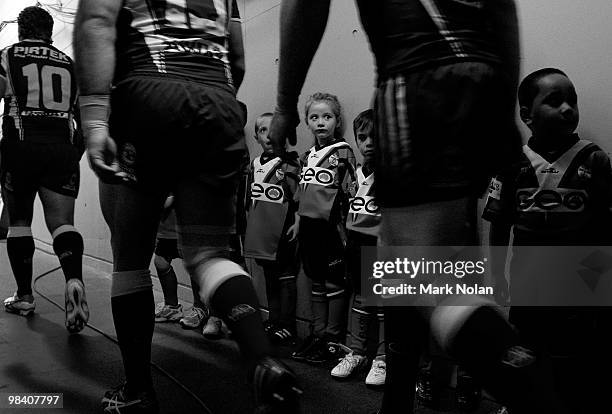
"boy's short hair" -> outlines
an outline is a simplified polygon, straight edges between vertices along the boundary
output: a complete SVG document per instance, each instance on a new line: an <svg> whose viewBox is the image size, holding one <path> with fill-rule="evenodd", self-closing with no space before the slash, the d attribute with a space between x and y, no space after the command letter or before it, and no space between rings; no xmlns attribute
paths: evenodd
<svg viewBox="0 0 612 414"><path fill-rule="evenodd" d="M356 138L356 136L358 131L363 131L367 134L371 136L374 132L375 128L374 127L374 113L372 109L368 109L363 111L357 115L353 122L353 131Z"/></svg>
<svg viewBox="0 0 612 414"><path fill-rule="evenodd" d="M526 76L519 85L518 94L519 105L522 107L526 107L530 109L533 102L539 91L538 82L541 79L546 76L554 74L559 74L568 77L566 73L556 68L548 67L550 68L543 68L535 71Z"/></svg>
<svg viewBox="0 0 612 414"><path fill-rule="evenodd" d="M260 122L263 118L268 117L273 117L273 113L271 112L266 112L261 114L256 118L254 126L255 135L257 135L259 128Z"/></svg>
<svg viewBox="0 0 612 414"><path fill-rule="evenodd" d="M334 137L339 140L344 139L344 128L345 130L344 122L342 114L342 107L337 96L329 93L321 92L317 92L312 95L307 99L304 112L306 124L308 121L308 115L310 107L316 102L327 102L330 106L337 120L337 124L334 133Z"/></svg>
<svg viewBox="0 0 612 414"><path fill-rule="evenodd" d="M40 7L35 6L31 6L23 9L19 14L17 19L18 27L18 34L20 39L33 39L42 40L52 44L52 35L54 22L52 17L47 11Z"/></svg>

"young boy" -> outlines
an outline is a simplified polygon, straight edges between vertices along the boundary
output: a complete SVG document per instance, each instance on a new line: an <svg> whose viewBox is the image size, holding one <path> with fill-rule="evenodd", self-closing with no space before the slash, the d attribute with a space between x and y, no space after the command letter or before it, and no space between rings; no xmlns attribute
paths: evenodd
<svg viewBox="0 0 612 414"><path fill-rule="evenodd" d="M299 261L297 255L297 232L299 220L297 213L297 202L293 199L298 186L300 169L297 154L293 157L283 160L273 155L268 135L272 113L265 113L256 118L254 139L262 146L263 153L252 161L247 188L249 190L247 202L248 215L244 250L245 257L254 258L263 269L266 285L266 293L269 309L269 317L265 328L271 340L277 343L292 343L295 337L296 287L296 279L299 268Z"/></svg>
<svg viewBox="0 0 612 414"><path fill-rule="evenodd" d="M606 244L611 233L609 208L612 200L612 176L609 157L597 145L582 139L575 133L579 119L576 91L570 79L560 69L544 68L531 73L521 82L518 93L521 118L533 133L523 150L524 154L518 164L493 179L483 215L491 224L490 242L492 246L508 246L509 232L513 228L513 246L589 246ZM583 412L600 412L595 401L596 387L590 380L595 378L595 365L604 365L609 349L602 353L601 334L610 327L596 326L604 322L604 308L513 306L510 312L510 320L518 329L522 340L541 354L551 356L556 373L555 387L572 413L591 405L595 405ZM514 248L510 271L510 280L515 304L523 306L518 286L533 285L533 281L543 277L542 272L534 270L535 263L544 261L542 248ZM493 272L498 296L503 299L508 296L508 288L504 275L506 249L497 247L492 250ZM555 269L559 269L558 262L567 260L557 254L554 259ZM540 256L535 261L530 252ZM553 266L549 260L545 266Z"/></svg>
<svg viewBox="0 0 612 414"><path fill-rule="evenodd" d="M382 312L375 307L367 307L361 293L361 246L376 246L381 216L378 205L375 204L374 193L374 179L373 164L374 160L373 123L373 111L369 109L360 113L353 121L353 128L356 144L363 157L363 164L357 168L355 179L349 189L350 196L349 209L346 225L347 231L347 246L346 261L353 288L353 295L350 318L349 317L350 334L347 345L351 350L331 371L331 377L342 379L349 377L367 365L366 348L368 339L372 339L378 343L377 355L372 363L371 368L366 378L366 385L377 386L383 385L385 381L386 371L384 352L384 341L379 341L379 335L374 338L369 338L368 334L371 323L377 323L377 332L382 333Z"/></svg>

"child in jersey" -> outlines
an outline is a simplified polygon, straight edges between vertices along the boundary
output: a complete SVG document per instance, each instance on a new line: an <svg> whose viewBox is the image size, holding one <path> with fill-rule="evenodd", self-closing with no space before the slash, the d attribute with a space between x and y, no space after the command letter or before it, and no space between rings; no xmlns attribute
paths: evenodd
<svg viewBox="0 0 612 414"><path fill-rule="evenodd" d="M296 279L299 268L299 261L297 255L297 204L294 199L299 183L299 161L296 153L289 153L286 159L274 157L268 136L269 126L273 113L264 113L257 118L255 124L255 138L262 148L263 153L252 161L247 187L248 191L247 207L248 211L244 250L245 257L252 258L263 268L269 312L269 317L265 326L270 339L276 343L293 343L296 332L295 322L297 293L296 288Z"/></svg>
<svg viewBox="0 0 612 414"><path fill-rule="evenodd" d="M291 355L295 359L316 363L338 358L339 347L335 345L342 341L348 303L345 287L346 269L344 260L346 240L345 222L348 209L348 189L355 176L356 162L351 146L343 139L343 120L341 114L341 106L336 96L326 93L316 93L307 100L305 107L305 121L315 140L315 145L302 156L302 171L298 194L299 204L299 227L298 238L303 266L306 276L312 281L311 300L313 319L313 331L300 348Z"/></svg>
<svg viewBox="0 0 612 414"><path fill-rule="evenodd" d="M373 339L378 345L377 353L366 379L366 384L374 386L384 385L386 370L384 355L384 340L379 340L380 334L373 338L369 338L370 324L377 323L376 333L382 333L382 311L375 307L365 306L365 299L361 294L361 246L376 246L381 216L379 209L375 202L374 193L374 173L373 112L370 108L360 113L353 121L353 128L355 139L358 149L363 157L363 164L357 167L356 176L349 189L350 197L349 210L346 223L347 233L347 248L346 257L348 273L352 283L353 295L349 319L350 333L347 345L352 350L331 371L331 376L335 378L344 379L359 371L367 365L366 348L368 339Z"/></svg>
<svg viewBox="0 0 612 414"><path fill-rule="evenodd" d="M483 217L491 223L490 245L501 246L492 250L492 269L498 297L505 300L508 295L508 288L503 271L510 230L513 228L513 246L580 246L609 245L610 227L610 207L612 199L612 175L609 158L603 150L591 142L581 139L575 132L579 119L576 90L567 75L558 69L546 68L531 73L523 80L518 91L521 118L533 134L523 148L523 155L518 164L495 177L492 181ZM596 387L592 380L597 377L594 367L606 365L608 350L602 347L602 333L608 330L604 308L556 307L537 306L511 306L510 320L517 328L523 341L542 354L551 356L556 373L555 386L571 412L602 412L596 405ZM543 277L543 272L534 270L537 263L543 262L558 269L558 262L567 260L559 254L554 259L554 264L542 257L543 248L514 248L510 269L510 283L513 303L517 304L520 298L517 286L530 286L529 291L533 290L533 281Z"/></svg>

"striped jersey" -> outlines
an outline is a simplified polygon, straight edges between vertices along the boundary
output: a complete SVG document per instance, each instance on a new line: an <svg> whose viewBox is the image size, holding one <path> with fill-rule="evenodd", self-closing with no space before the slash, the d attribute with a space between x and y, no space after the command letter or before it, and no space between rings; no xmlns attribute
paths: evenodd
<svg viewBox="0 0 612 414"><path fill-rule="evenodd" d="M3 139L27 140L32 142L49 143L72 142L75 130L74 117L77 99L77 87L72 60L67 55L48 43L37 40L25 40L3 49L0 53L0 77L5 81L4 108L2 122Z"/></svg>
<svg viewBox="0 0 612 414"><path fill-rule="evenodd" d="M486 0L357 0L362 22L367 34L376 59L379 78L384 79L394 75L413 71L427 65L440 65L463 61L478 61L495 63L499 62L488 26L487 17L484 12Z"/></svg>
<svg viewBox="0 0 612 414"><path fill-rule="evenodd" d="M200 83L225 87L232 86L229 58L229 20L241 18L235 0L125 0L117 22L117 39L116 43L117 63L114 82L117 83L126 78L135 75L143 75L181 78Z"/></svg>
<svg viewBox="0 0 612 414"><path fill-rule="evenodd" d="M377 237L379 230L381 219L380 209L374 196L374 173L370 172L367 176L364 174L363 167L359 166L356 171L356 178L349 188L349 207L346 225L347 230L351 230L357 232Z"/></svg>
<svg viewBox="0 0 612 414"><path fill-rule="evenodd" d="M607 221L612 201L612 173L608 156L596 145L586 140L578 140L554 161L549 162L527 145L523 147L524 152L521 162L509 172L495 177L491 182L489 193L482 217L489 221L500 221L514 225L514 245L572 245L597 244L599 240L596 235L602 219Z"/></svg>
<svg viewBox="0 0 612 414"><path fill-rule="evenodd" d="M244 247L244 256L258 259L275 260L279 249L279 244L289 226L293 224L296 209L294 197L297 190L299 177L299 162L295 161L283 161L279 157L267 158L262 155L252 160L247 189L249 190L247 201L249 211L248 215Z"/></svg>
<svg viewBox="0 0 612 414"><path fill-rule="evenodd" d="M298 193L299 203L299 215L317 219L336 221L344 219L348 202L347 190L355 177L356 162L354 154L349 144L343 140L320 148L314 146L302 156L302 168Z"/></svg>

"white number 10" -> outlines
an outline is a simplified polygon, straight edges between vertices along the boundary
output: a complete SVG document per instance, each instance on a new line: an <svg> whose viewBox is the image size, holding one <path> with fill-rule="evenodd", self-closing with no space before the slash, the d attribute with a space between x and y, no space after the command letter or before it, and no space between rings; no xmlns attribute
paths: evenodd
<svg viewBox="0 0 612 414"><path fill-rule="evenodd" d="M34 62L22 68L23 76L27 78L28 86L27 107L36 108L41 108L58 111L68 111L70 108L71 76L69 71L64 68L55 66L43 65L39 73L38 65ZM60 84L61 96L56 97L53 90L53 75L59 76Z"/></svg>

